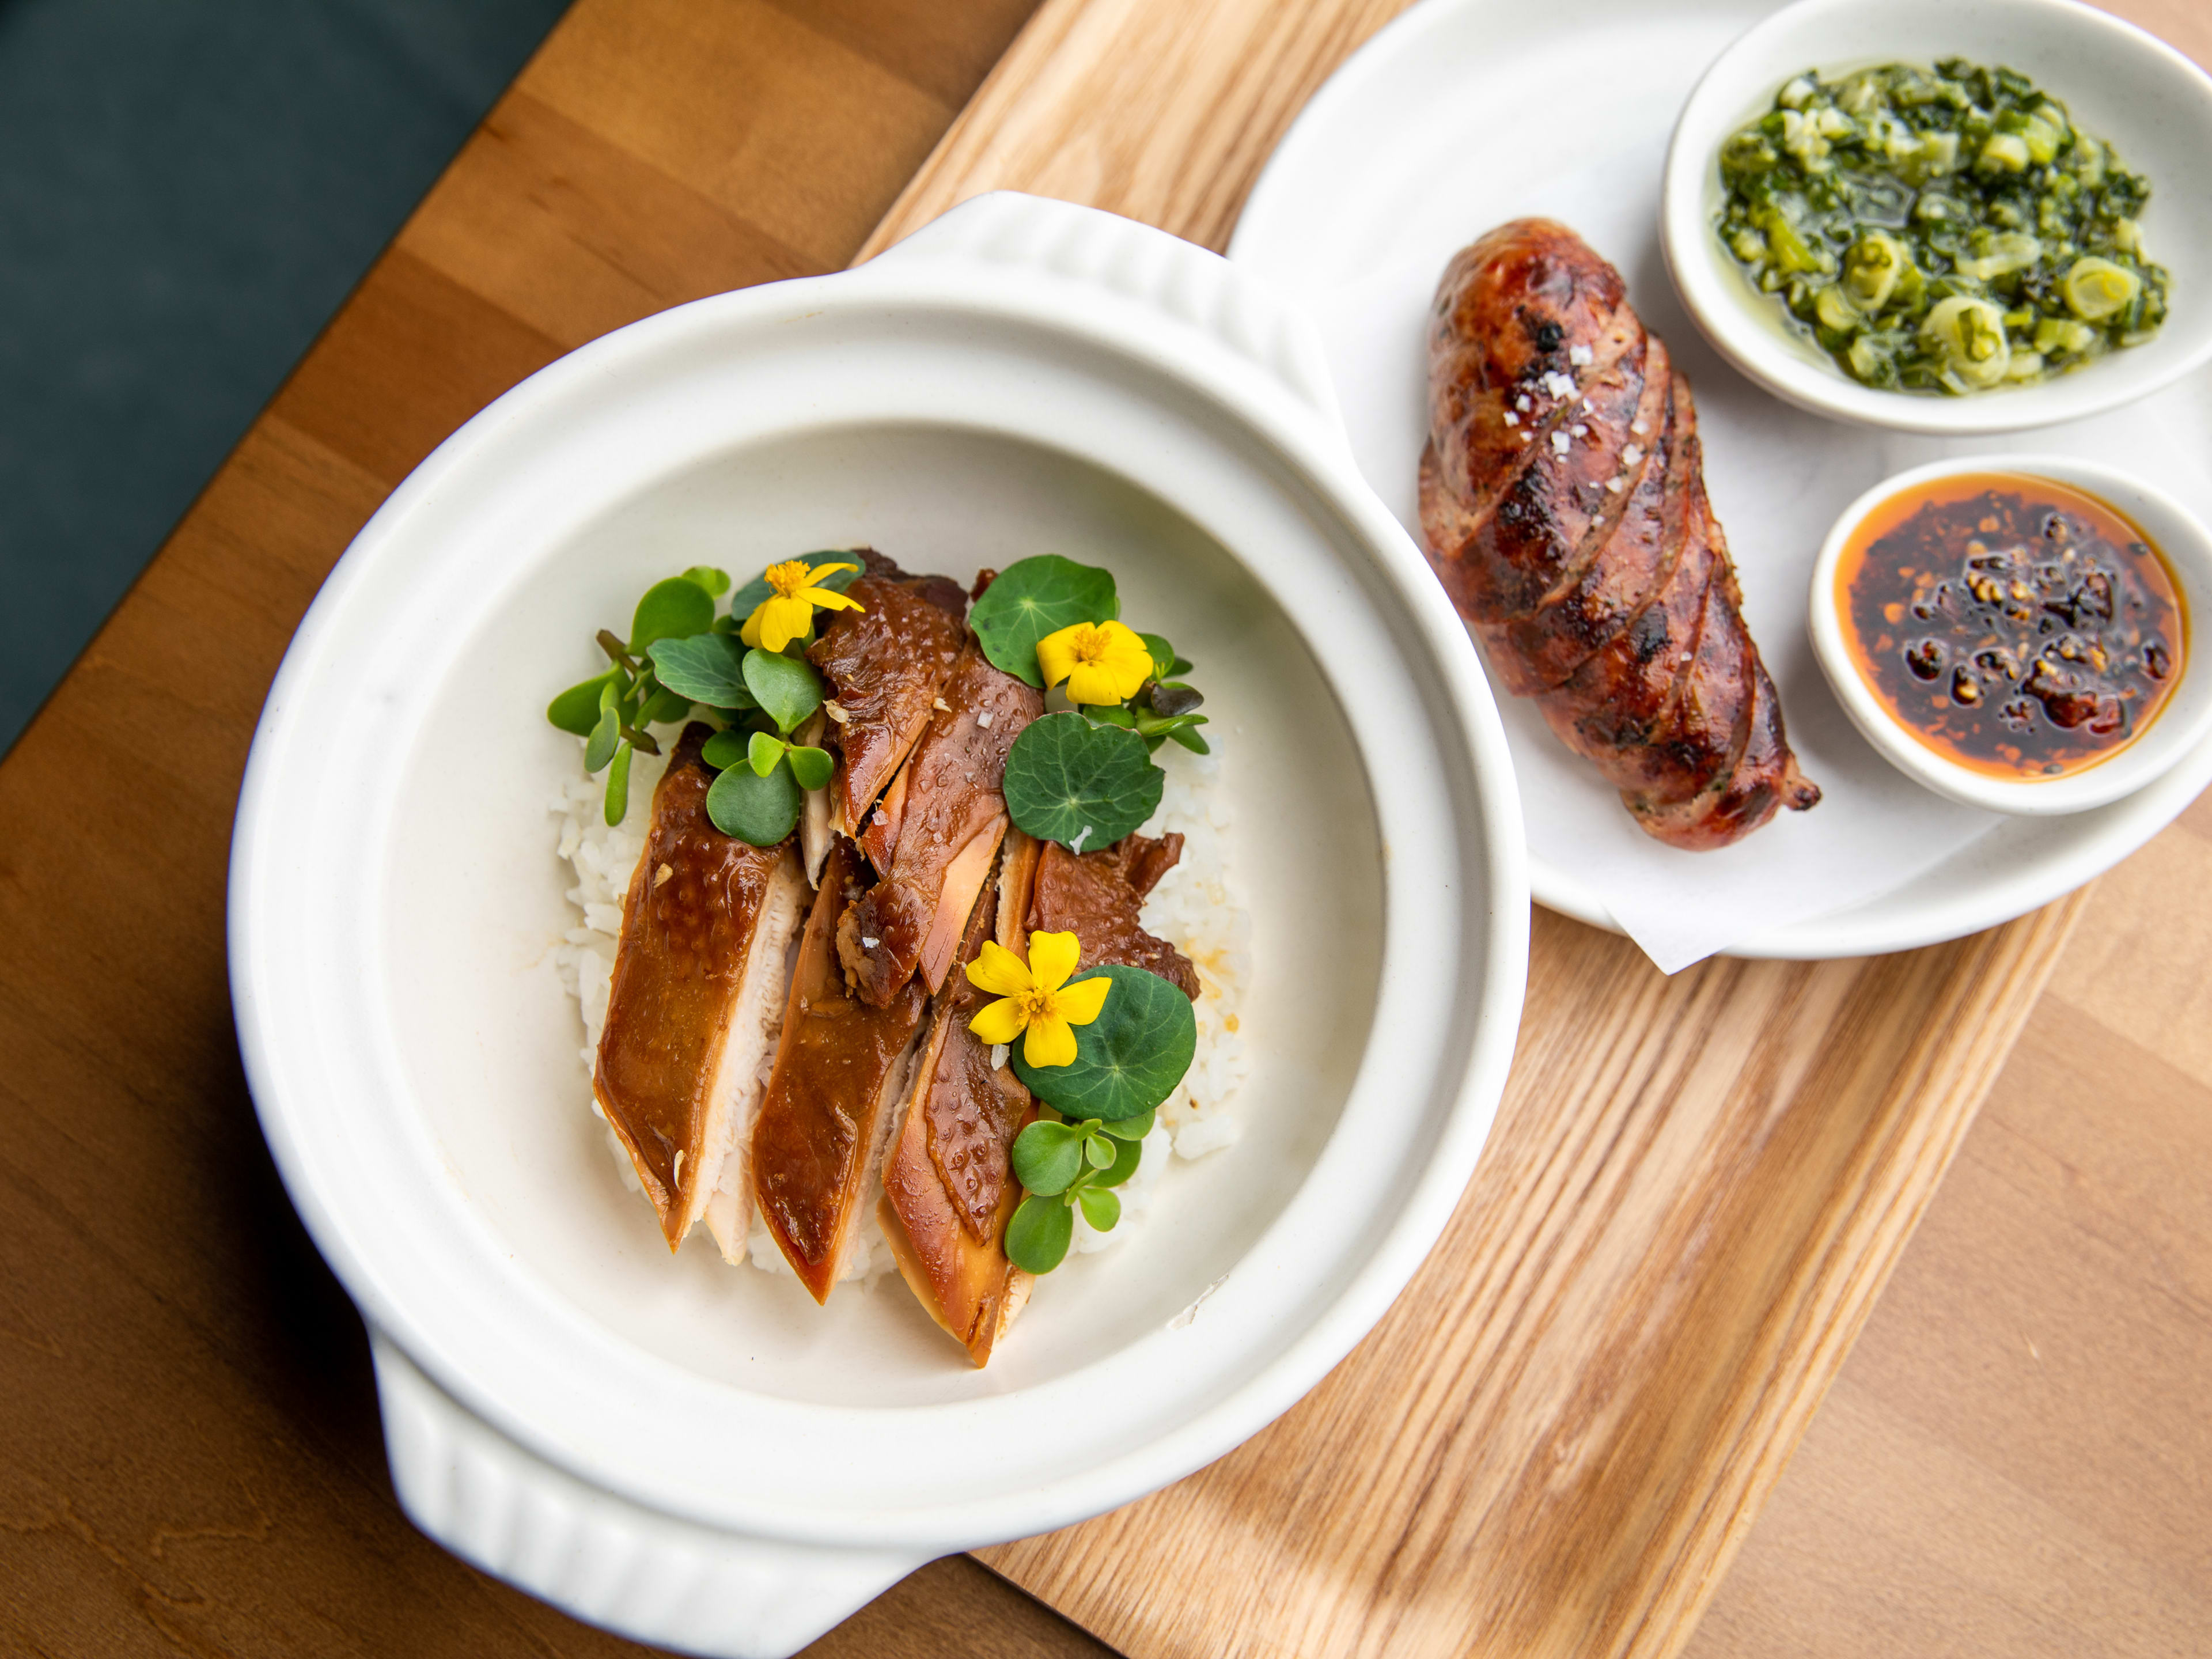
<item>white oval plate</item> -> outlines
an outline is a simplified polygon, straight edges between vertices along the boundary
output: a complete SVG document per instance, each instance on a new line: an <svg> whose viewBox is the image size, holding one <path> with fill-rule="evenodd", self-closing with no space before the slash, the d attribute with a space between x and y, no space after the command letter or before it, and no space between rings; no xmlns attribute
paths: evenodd
<svg viewBox="0 0 2212 1659"><path fill-rule="evenodd" d="M1736 36L1778 8L1771 0L1589 0L1567 9L1496 0L1425 0L1370 40L1314 97L1269 161L1238 223L1230 254L1316 319L1362 471L1417 538L1413 478L1425 429L1422 318L1449 254L1488 227L1522 213L1547 212L1572 224L1624 270L1637 309L1665 340L1696 388L1709 486L1740 568L1747 620L1783 694L1792 744L1828 798L1811 813L1782 819L1722 859L1754 849L1796 875L1806 908L1731 943L1731 955L1814 959L1911 949L1996 925L2060 896L2127 855L2171 821L2212 779L2212 742L2197 747L2161 781L2114 805L2059 819L2000 818L1943 802L1893 771L1853 729L1820 676L1806 633L1805 601L1813 563L1832 520L1864 489L1892 472L1972 450L2063 452L2132 469L2155 481L2203 518L2212 514L2212 375L2202 371L2128 409L2014 440L1918 438L1845 427L1782 404L1724 364L1680 309L1659 246L1658 185L1674 120L1705 69ZM1499 697L1527 812L1533 891L1540 903L1596 926L1621 930L1603 898L1556 850L1622 811L1592 769L1564 750L1528 704ZM1837 907L1845 864L1863 883L1863 896ZM1837 847L1808 832L1820 815L1847 833ZM2084 106L2080 118L2094 131L2103 112ZM1678 863L1685 885L1705 872Z"/></svg>

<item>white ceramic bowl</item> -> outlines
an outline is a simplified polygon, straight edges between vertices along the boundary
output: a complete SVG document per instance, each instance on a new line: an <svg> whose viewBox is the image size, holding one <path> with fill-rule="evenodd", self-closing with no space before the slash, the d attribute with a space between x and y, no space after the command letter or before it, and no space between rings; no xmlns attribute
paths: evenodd
<svg viewBox="0 0 2212 1659"><path fill-rule="evenodd" d="M254 1099L294 1201L370 1323L396 1487L418 1524L471 1560L586 1618L673 1648L729 1655L787 1654L931 1556L1058 1527L1127 1502L1222 1455L1296 1401L1379 1318L1438 1235L1473 1171L1510 1059L1525 972L1527 892L1520 813L1498 720L1465 634L1406 534L1358 477L1310 329L1224 260L1152 229L1068 205L1002 194L969 203L861 270L720 295L627 327L534 375L441 446L364 528L302 623L264 711L237 818L229 912L234 1001ZM1131 616L1170 631L1209 696L1233 862L1254 918L1241 1144L1174 1172L1140 1233L1052 1277L988 1372L970 1370L896 1283L816 1309L792 1283L689 1247L672 1261L607 1159L551 950L572 922L547 803L577 756L540 714L548 693L592 667L591 637L653 578L698 562L750 569L799 550L860 543L954 575L1047 550L1111 566Z"/></svg>
<svg viewBox="0 0 2212 1659"><path fill-rule="evenodd" d="M1891 764L1939 794L1968 805L2016 815L2051 816L2087 811L2134 794L2167 774L2212 735L2212 675L2198 661L2197 621L2212 604L2212 532L2172 497L2117 469L2069 456L1996 454L1952 459L1899 473L1861 495L1839 516L1818 555L1808 599L1808 627L1820 667L1853 724ZM2136 525L2161 553L2182 594L2185 648L2180 679L2148 729L2106 758L2070 775L2029 780L1996 778L1961 766L1926 744L1892 714L1859 673L1846 641L1836 574L1844 550L1863 520L1882 504L1926 483L1966 474L2004 474L2066 483L2113 507Z"/></svg>
<svg viewBox="0 0 2212 1659"><path fill-rule="evenodd" d="M1904 432L1951 435L2017 431L2089 416L2147 395L2212 358L2212 194L2201 185L2205 156L2212 155L2212 79L2185 57L2138 27L2075 0L1800 0L1749 29L1713 63L1684 106L1669 147L1662 185L1662 235L1668 266L1687 310L1718 350L1739 370L1787 401L1820 415ZM1778 89L1808 68L1834 74L1888 62L1929 63L1949 55L2019 70L2066 105L2081 128L2112 143L2126 167L2151 179L2153 197L2142 221L2145 246L2172 275L2170 314L2154 339L2044 383L1954 398L1881 391L1857 384L1787 324L1776 302L1747 282L1714 229L1724 197L1717 161L1722 141L1770 109Z"/></svg>

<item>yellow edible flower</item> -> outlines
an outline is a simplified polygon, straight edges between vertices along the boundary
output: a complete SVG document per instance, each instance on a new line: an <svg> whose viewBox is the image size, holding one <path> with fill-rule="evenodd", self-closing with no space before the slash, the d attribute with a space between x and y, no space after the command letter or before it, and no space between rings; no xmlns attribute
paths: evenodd
<svg viewBox="0 0 2212 1659"><path fill-rule="evenodd" d="M860 568L851 562L827 562L810 568L802 559L772 564L764 574L774 593L757 605L741 626L740 637L744 645L779 653L793 640L802 637L811 629L813 609L866 609L843 594L815 585L833 573Z"/></svg>
<svg viewBox="0 0 2212 1659"><path fill-rule="evenodd" d="M1073 1026L1091 1024L1098 1018L1112 981L1105 976L1066 985L1079 960L1080 945L1074 932L1034 932L1030 936L1028 963L996 942L985 941L977 960L966 965L965 973L971 984L1000 999L984 1006L970 1021L970 1030L988 1043L1009 1045L1021 1037L1024 1062L1034 1067L1065 1066L1078 1057Z"/></svg>
<svg viewBox="0 0 2212 1659"><path fill-rule="evenodd" d="M1101 624L1079 623L1042 638L1036 649L1047 688L1066 680L1068 700L1076 704L1118 704L1133 696L1154 673L1155 666L1150 651L1140 636L1121 623L1110 621Z"/></svg>

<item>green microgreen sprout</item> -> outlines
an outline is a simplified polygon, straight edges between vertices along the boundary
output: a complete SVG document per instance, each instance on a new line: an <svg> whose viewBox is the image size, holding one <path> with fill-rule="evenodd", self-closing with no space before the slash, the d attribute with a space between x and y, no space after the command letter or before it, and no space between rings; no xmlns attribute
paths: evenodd
<svg viewBox="0 0 2212 1659"><path fill-rule="evenodd" d="M1176 984L1145 969L1115 963L1096 969L1071 984L1104 976L1113 983L1095 1018L1074 1027L1075 1057L1066 1065L1031 1066L1018 1048L1010 1048L1007 1060L1047 1112L1018 1134L1012 1151L1012 1170L1027 1193L1008 1223L1004 1248L1013 1264L1033 1274L1051 1272L1064 1259L1072 1240L1077 1209L1096 1231L1110 1231L1119 1219L1120 1199L1111 1191L1134 1174L1159 1106L1182 1080L1195 1054L1196 1025L1190 1000Z"/></svg>
<svg viewBox="0 0 2212 1659"><path fill-rule="evenodd" d="M1041 1117L1026 1127L1014 1140L1012 1165L1027 1194L1010 1219L1005 1238L1006 1255L1014 1266L1036 1275L1049 1273L1061 1264L1072 1243L1074 1212L1079 1209L1087 1223L1097 1231L1110 1231L1120 1219L1121 1202L1114 1190L1133 1176L1141 1161L1143 1141L1152 1127L1155 1115L1150 1109L1139 1115L1114 1120Z"/></svg>
<svg viewBox="0 0 2212 1659"><path fill-rule="evenodd" d="M660 755L662 746L647 728L702 716L718 728L702 750L702 762L720 774L708 793L708 814L721 831L756 845L773 846L792 833L806 791L827 787L835 762L824 750L791 740L823 702L823 682L803 653L815 635L792 637L779 652L744 645L738 636L744 618L775 592L765 574L733 592L731 575L714 567L696 566L648 587L635 609L628 640L604 628L594 636L610 666L555 696L546 711L552 726L584 739L586 771L606 774L603 815L611 827L626 818L634 754ZM860 571L857 564L842 566L820 584L841 593ZM717 613L726 593L736 611Z"/></svg>

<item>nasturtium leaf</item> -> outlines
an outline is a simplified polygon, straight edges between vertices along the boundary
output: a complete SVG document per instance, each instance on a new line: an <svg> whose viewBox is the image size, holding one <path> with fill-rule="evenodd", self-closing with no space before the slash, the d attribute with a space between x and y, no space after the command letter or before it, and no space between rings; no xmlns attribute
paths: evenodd
<svg viewBox="0 0 2212 1659"><path fill-rule="evenodd" d="M813 714L823 701L823 684L814 668L804 660L756 648L745 653L743 670L745 683L760 708L769 714L781 732L788 733Z"/></svg>
<svg viewBox="0 0 2212 1659"><path fill-rule="evenodd" d="M632 653L642 653L653 642L666 638L686 637L708 631L714 620L714 598L696 582L680 576L658 582L641 597L634 616L629 647Z"/></svg>
<svg viewBox="0 0 2212 1659"><path fill-rule="evenodd" d="M1150 1111L1165 1099L1187 1073L1194 1054L1197 1029L1190 1001L1173 983L1145 969L1115 963L1079 976L1073 983L1103 975L1114 981L1098 1018L1075 1029L1077 1058L1067 1066L1030 1068L1018 1047L1010 1057L1018 1075L1034 1094L1069 1117L1117 1121Z"/></svg>
<svg viewBox="0 0 2212 1659"><path fill-rule="evenodd" d="M1088 1184L1094 1187L1109 1188L1123 1184L1135 1173L1141 1159L1143 1143L1140 1138L1117 1139L1115 1161L1108 1169L1093 1177ZM1150 1112L1141 1115L1141 1121L1149 1126L1153 1119ZM1117 1127L1109 1127L1109 1133L1119 1133Z"/></svg>
<svg viewBox="0 0 2212 1659"><path fill-rule="evenodd" d="M587 740L585 760L587 773L596 773L613 759L620 742L621 711L611 698L603 701L601 711Z"/></svg>
<svg viewBox="0 0 2212 1659"><path fill-rule="evenodd" d="M1024 1199L1007 1224L1004 1243L1008 1260L1015 1266L1034 1275L1053 1272L1066 1257L1073 1236L1073 1212L1068 1205L1058 1197L1031 1197Z"/></svg>
<svg viewBox="0 0 2212 1659"><path fill-rule="evenodd" d="M1000 573L971 608L969 620L988 659L997 667L1042 690L1043 682L1036 652L1038 640L1078 623L1102 623L1118 617L1118 599L1113 577L1105 570L1079 564L1056 555L1041 555L1018 561Z"/></svg>
<svg viewBox="0 0 2212 1659"><path fill-rule="evenodd" d="M618 748L609 770L604 805L605 823L610 827L619 826L627 816L629 781L632 758L635 750L626 744Z"/></svg>
<svg viewBox="0 0 2212 1659"><path fill-rule="evenodd" d="M863 562L856 550L824 550L798 556L811 568L828 562L844 562L855 568L827 574L814 586L842 594L864 571ZM740 587L731 598L729 616L734 628L741 625L760 605L774 594L763 572Z"/></svg>
<svg viewBox="0 0 2212 1659"><path fill-rule="evenodd" d="M686 637L660 639L649 648L655 674L661 684L694 701L717 708L745 708L755 702L743 675L745 647L726 635L707 632Z"/></svg>
<svg viewBox="0 0 2212 1659"><path fill-rule="evenodd" d="M1079 1190L1078 1200L1085 1219L1092 1228L1102 1232L1111 1231L1117 1224L1121 1215L1121 1202L1116 1194L1094 1186L1089 1186Z"/></svg>
<svg viewBox="0 0 2212 1659"><path fill-rule="evenodd" d="M778 766L764 779L745 766L732 765L721 772L708 792L707 805L710 818L723 833L756 846L769 847L781 842L791 831L797 820L803 797L787 766Z"/></svg>
<svg viewBox="0 0 2212 1659"><path fill-rule="evenodd" d="M1017 1137L1012 1151L1012 1165L1016 1177L1028 1191L1049 1196L1063 1193L1083 1170L1082 1135L1071 1125L1041 1120L1028 1125Z"/></svg>
<svg viewBox="0 0 2212 1659"><path fill-rule="evenodd" d="M725 728L708 738L701 750L702 758L707 765L720 770L744 763L748 755L749 733L735 728Z"/></svg>
<svg viewBox="0 0 2212 1659"><path fill-rule="evenodd" d="M601 707L600 696L602 690L614 684L620 671L611 670L567 689L553 700L547 708L547 719L556 728L580 737L588 737L599 722Z"/></svg>
<svg viewBox="0 0 2212 1659"><path fill-rule="evenodd" d="M1102 1133L1095 1133L1085 1137L1083 1146L1085 1158L1092 1169L1102 1170L1110 1168L1115 1158L1116 1143Z"/></svg>
<svg viewBox="0 0 2212 1659"><path fill-rule="evenodd" d="M1046 715L1028 726L1012 746L1003 775L1002 793L1013 823L1032 836L1060 842L1079 852L1104 848L1140 826L1158 805L1166 777L1151 761L1144 740L1132 732L1097 724L1073 712Z"/></svg>
<svg viewBox="0 0 2212 1659"><path fill-rule="evenodd" d="M786 750L786 744L777 738L763 732L756 732L750 735L747 744L747 762L757 776L766 778L776 769Z"/></svg>
<svg viewBox="0 0 2212 1659"><path fill-rule="evenodd" d="M1131 1142L1142 1141L1151 1132L1156 1121L1156 1113L1148 1111L1132 1117L1102 1124L1101 1127L1105 1133L1121 1140Z"/></svg>
<svg viewBox="0 0 2212 1659"><path fill-rule="evenodd" d="M716 567L694 566L682 573L684 579L694 582L712 596L719 596L727 592L732 585L732 579L726 572Z"/></svg>
<svg viewBox="0 0 2212 1659"><path fill-rule="evenodd" d="M1177 657L1173 647L1163 635L1145 633L1139 635L1152 659L1155 679L1165 679L1170 677Z"/></svg>
<svg viewBox="0 0 2212 1659"><path fill-rule="evenodd" d="M795 777L803 789L817 790L827 787L833 775L835 763L826 750L814 747L794 745L788 750L790 763Z"/></svg>

